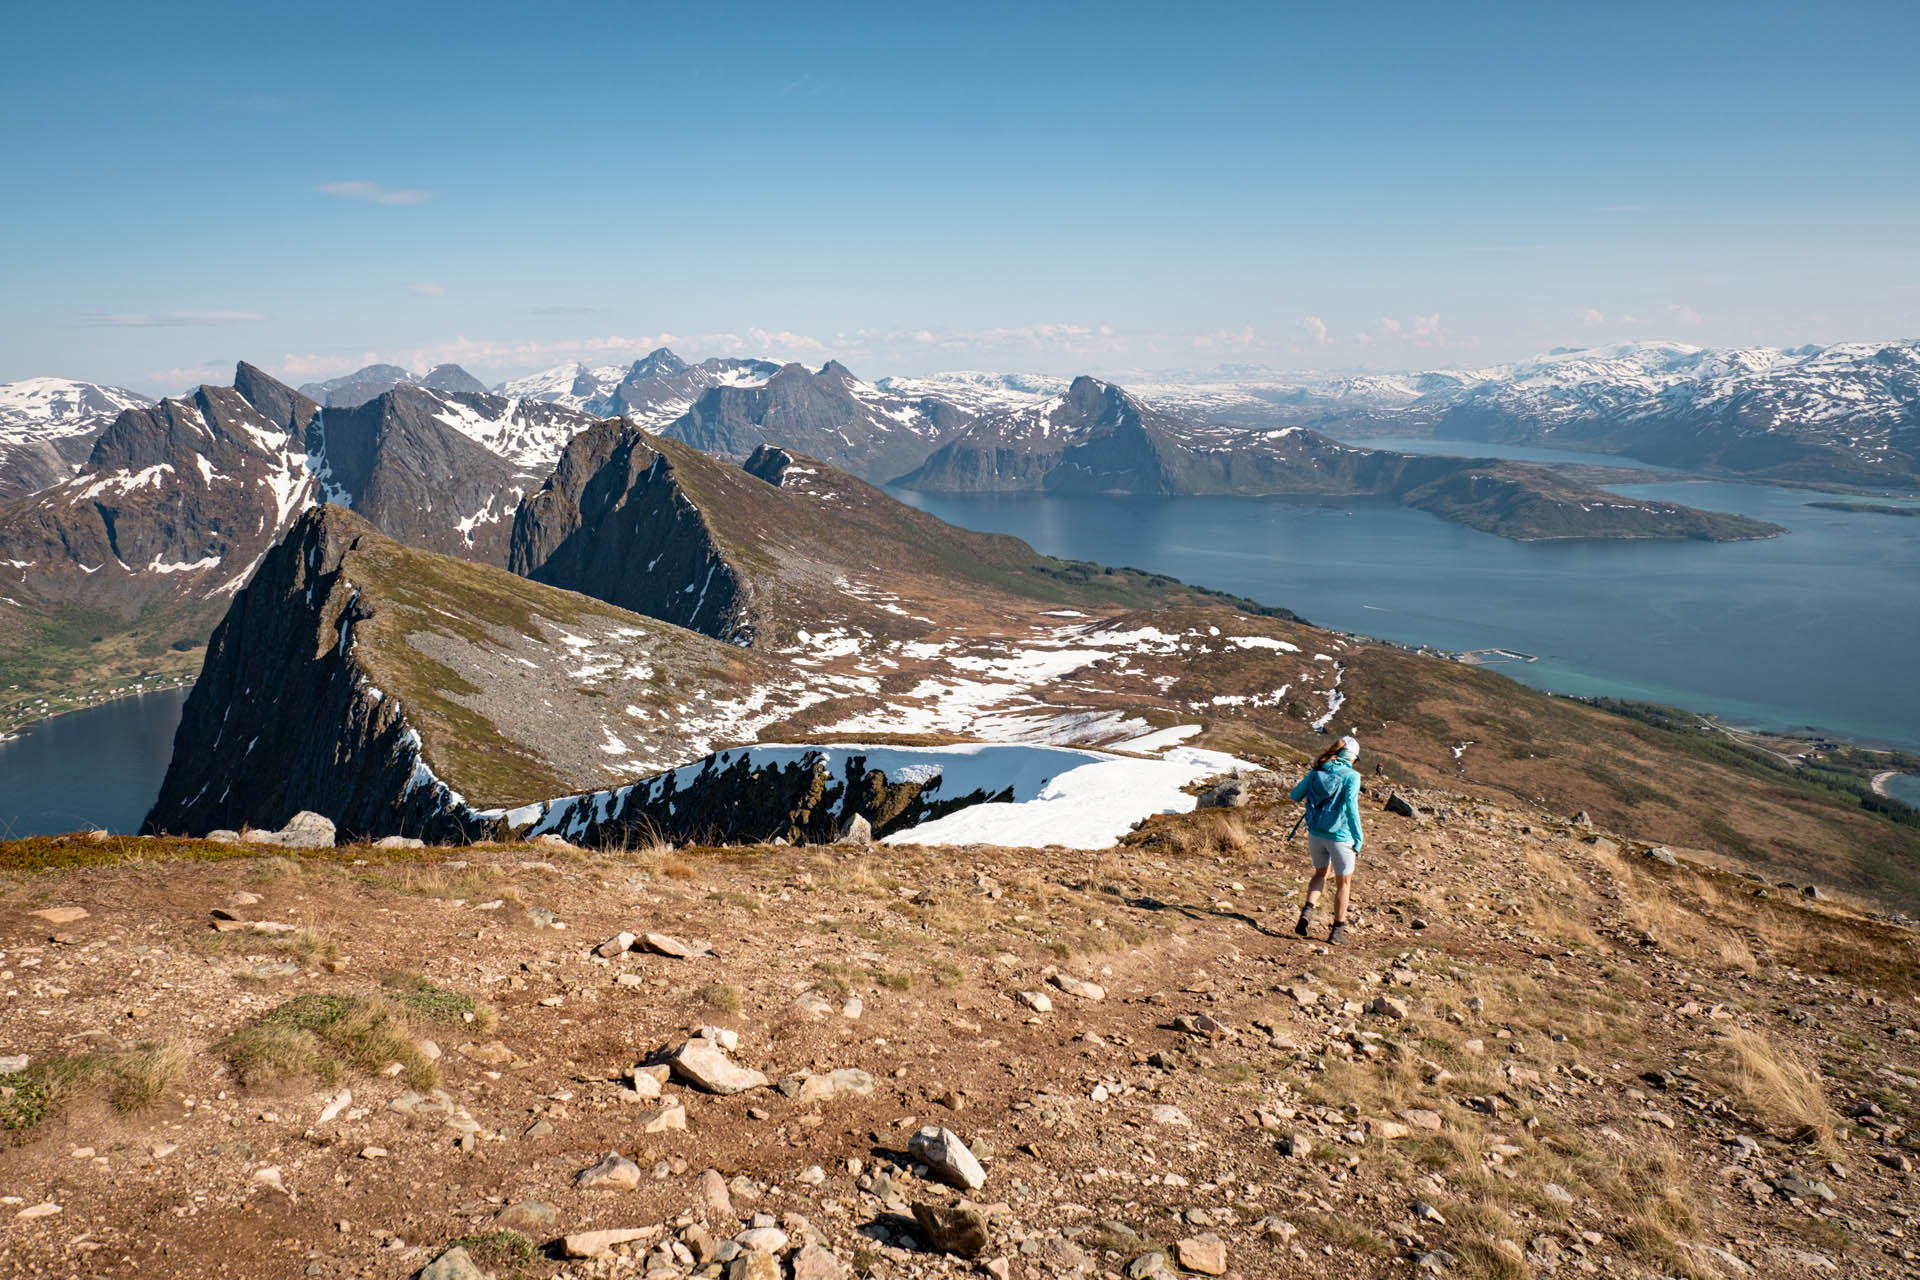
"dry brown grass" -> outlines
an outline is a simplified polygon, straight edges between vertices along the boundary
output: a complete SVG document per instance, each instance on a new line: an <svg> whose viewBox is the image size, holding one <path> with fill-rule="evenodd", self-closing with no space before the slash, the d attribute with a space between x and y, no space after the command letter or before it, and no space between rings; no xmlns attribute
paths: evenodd
<svg viewBox="0 0 1920 1280"><path fill-rule="evenodd" d="M207 951L229 955L258 956L283 956L309 966L338 959L340 952L337 943L310 929L297 929L287 933L257 933L249 929L225 933L211 931L194 936L195 945Z"/></svg>
<svg viewBox="0 0 1920 1280"><path fill-rule="evenodd" d="M1817 1143L1822 1150L1833 1149L1835 1121L1816 1068L1791 1050L1756 1030L1739 1029L1728 1034L1716 1045L1716 1078L1753 1118L1781 1137L1796 1141Z"/></svg>

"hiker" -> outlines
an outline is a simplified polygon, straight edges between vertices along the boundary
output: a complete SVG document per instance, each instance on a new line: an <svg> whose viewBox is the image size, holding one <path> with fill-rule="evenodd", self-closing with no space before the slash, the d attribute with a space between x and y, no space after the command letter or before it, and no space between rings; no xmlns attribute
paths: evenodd
<svg viewBox="0 0 1920 1280"><path fill-rule="evenodd" d="M1359 743L1349 734L1325 751L1290 793L1292 799L1306 802L1305 818L1314 870L1295 930L1298 936L1306 937L1330 869L1335 879L1333 898L1333 921L1327 941L1338 945L1345 941L1350 882L1363 841L1358 802L1362 782L1353 765L1359 753Z"/></svg>

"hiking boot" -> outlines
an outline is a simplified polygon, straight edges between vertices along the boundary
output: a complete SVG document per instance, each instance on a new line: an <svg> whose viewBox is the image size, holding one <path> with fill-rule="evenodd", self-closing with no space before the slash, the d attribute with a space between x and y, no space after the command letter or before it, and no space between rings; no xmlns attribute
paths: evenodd
<svg viewBox="0 0 1920 1280"><path fill-rule="evenodd" d="M1343 944L1346 938L1347 926L1346 922L1340 921L1332 925L1328 939L1329 944L1334 945Z"/></svg>
<svg viewBox="0 0 1920 1280"><path fill-rule="evenodd" d="M1303 937L1308 936L1313 908L1307 907L1302 909L1294 930L1297 935Z"/></svg>

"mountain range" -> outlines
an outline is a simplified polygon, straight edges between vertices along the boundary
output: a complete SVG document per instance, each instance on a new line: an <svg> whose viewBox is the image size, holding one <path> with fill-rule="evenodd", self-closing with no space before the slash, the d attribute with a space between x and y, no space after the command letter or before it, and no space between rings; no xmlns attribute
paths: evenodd
<svg viewBox="0 0 1920 1280"><path fill-rule="evenodd" d="M1384 498L1501 536L1537 540L1572 537L1679 537L1731 540L1779 534L1778 526L1664 502L1629 499L1571 479L1542 466L1356 448L1296 426L1265 430L1197 425L1145 404L1122 388L1083 375L1059 395L979 417L898 482L904 487L934 492L1049 492L1166 496L1186 494L1317 495Z"/></svg>
<svg viewBox="0 0 1920 1280"><path fill-rule="evenodd" d="M688 363L664 348L621 368L564 367L488 390L455 365L418 375L384 365L298 391L243 363L230 388L207 387L156 404L123 389L41 378L0 388L0 525L0 677L26 695L88 672L134 670L197 647L259 560L305 506L322 499L350 507L400 542L573 585L626 567L614 524L587 535L567 524L599 502L633 517L659 503L712 507L687 480L694 452L737 463L788 456L795 484L817 463L858 478L939 492L1022 491L1141 494L1303 494L1400 502L1488 532L1517 537L1759 537L1778 530L1754 521L1609 494L1561 469L1355 448L1324 433L1387 430L1569 445L1830 482L1841 475L1891 488L1912 480L1915 345L1722 353L1653 344L1552 355L1500 370L1391 376L1303 377L1242 368L1124 388L1099 380L972 372L869 383L833 360L817 368L734 358ZM717 586L701 608L753 612Z"/></svg>

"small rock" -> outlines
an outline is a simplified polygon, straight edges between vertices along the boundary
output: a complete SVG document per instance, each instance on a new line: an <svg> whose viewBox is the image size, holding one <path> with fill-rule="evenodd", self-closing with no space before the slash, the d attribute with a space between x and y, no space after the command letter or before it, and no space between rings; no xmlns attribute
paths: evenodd
<svg viewBox="0 0 1920 1280"><path fill-rule="evenodd" d="M1068 994L1090 1001L1099 1001L1104 999L1106 994L1104 988L1094 983L1063 974L1055 974L1049 980L1054 986Z"/></svg>
<svg viewBox="0 0 1920 1280"><path fill-rule="evenodd" d="M700 1185L701 1202L710 1220L714 1221L735 1218L735 1211L726 1180L716 1170L708 1169L701 1174Z"/></svg>
<svg viewBox="0 0 1920 1280"><path fill-rule="evenodd" d="M835 843L841 846L864 847L870 846L873 841L873 834L870 822L864 815L855 814L848 822Z"/></svg>
<svg viewBox="0 0 1920 1280"><path fill-rule="evenodd" d="M934 1249L963 1258L973 1259L986 1250L989 1244L987 1219L978 1211L970 1208L942 1206L924 1203L914 1203L911 1210L926 1240Z"/></svg>
<svg viewBox="0 0 1920 1280"><path fill-rule="evenodd" d="M545 1238L558 1220L558 1211L551 1205L540 1201L527 1200L517 1202L499 1211L494 1220L497 1229L514 1231L533 1238Z"/></svg>
<svg viewBox="0 0 1920 1280"><path fill-rule="evenodd" d="M859 1020L864 1013L864 1000L857 994L851 994L844 1001L840 1011L843 1018L850 1020Z"/></svg>
<svg viewBox="0 0 1920 1280"><path fill-rule="evenodd" d="M789 1243L788 1233L777 1226L767 1225L757 1225L736 1235L734 1239L743 1249L773 1254L781 1252ZM756 1221L770 1221L770 1215L756 1215Z"/></svg>
<svg viewBox="0 0 1920 1280"><path fill-rule="evenodd" d="M84 908L73 906L42 909L27 913L51 924L62 925L73 923L88 918L89 912Z"/></svg>
<svg viewBox="0 0 1920 1280"><path fill-rule="evenodd" d="M1196 804L1196 808L1234 808L1243 807L1248 803L1249 793L1246 783L1241 779L1229 778L1217 784L1201 796Z"/></svg>
<svg viewBox="0 0 1920 1280"><path fill-rule="evenodd" d="M1128 1263L1125 1273L1129 1280L1145 1280L1149 1277L1163 1274L1168 1271L1168 1263L1164 1250L1154 1249L1138 1255Z"/></svg>
<svg viewBox="0 0 1920 1280"><path fill-rule="evenodd" d="M1409 802L1396 791L1390 793L1384 807L1386 812L1409 818L1415 817L1415 809Z"/></svg>
<svg viewBox="0 0 1920 1280"><path fill-rule="evenodd" d="M1175 1247L1175 1256L1180 1267L1185 1270L1211 1276L1222 1276L1227 1270L1227 1251L1225 1242L1211 1231L1179 1241Z"/></svg>
<svg viewBox="0 0 1920 1280"><path fill-rule="evenodd" d="M1645 856L1650 860L1660 865L1670 868L1678 868L1679 862L1676 856L1669 850L1663 847L1652 847L1647 850Z"/></svg>
<svg viewBox="0 0 1920 1280"><path fill-rule="evenodd" d="M718 1095L730 1095L764 1087L768 1084L767 1077L759 1071L739 1066L731 1061L720 1047L712 1041L696 1038L685 1043L669 1057L668 1062L675 1076L701 1090Z"/></svg>
<svg viewBox="0 0 1920 1280"><path fill-rule="evenodd" d="M54 1202L44 1201L22 1209L17 1212L15 1216L17 1220L30 1221L61 1214L63 1210L62 1206Z"/></svg>
<svg viewBox="0 0 1920 1280"><path fill-rule="evenodd" d="M203 838L207 842L231 845L242 843L242 838L239 832L231 829L216 829L208 832Z"/></svg>
<svg viewBox="0 0 1920 1280"><path fill-rule="evenodd" d="M1409 1015L1409 1008L1405 1002L1395 998L1382 995L1376 997L1365 1005L1366 1012L1393 1020L1403 1020Z"/></svg>
<svg viewBox="0 0 1920 1280"><path fill-rule="evenodd" d="M1292 1134L1284 1137L1278 1143L1279 1152L1284 1156L1295 1158L1306 1158L1312 1151L1312 1141L1303 1135Z"/></svg>
<svg viewBox="0 0 1920 1280"><path fill-rule="evenodd" d="M574 1180L575 1187L582 1190L630 1190L638 1187L641 1179L641 1170L636 1163L621 1156L617 1153L610 1153L599 1162L577 1174Z"/></svg>
<svg viewBox="0 0 1920 1280"><path fill-rule="evenodd" d="M1015 994L1015 998L1020 1004L1037 1013L1046 1013L1052 1010L1052 1002L1050 997L1043 992L1035 991L1020 991Z"/></svg>
<svg viewBox="0 0 1920 1280"><path fill-rule="evenodd" d="M745 1250L736 1255L729 1264L726 1273L726 1280L781 1280L781 1272L778 1259L773 1253Z"/></svg>
<svg viewBox="0 0 1920 1280"><path fill-rule="evenodd" d="M30 1063L30 1055L22 1054L14 1055L0 1056L0 1074L12 1074L25 1071Z"/></svg>
<svg viewBox="0 0 1920 1280"><path fill-rule="evenodd" d="M830 1251L816 1244L807 1244L794 1253L791 1259L792 1280L846 1280L847 1272L840 1260Z"/></svg>
<svg viewBox="0 0 1920 1280"><path fill-rule="evenodd" d="M934 1177L966 1190L978 1189L985 1183L985 1171L963 1141L951 1131L938 1126L924 1126L909 1139L909 1153L918 1162L926 1165Z"/></svg>
<svg viewBox="0 0 1920 1280"><path fill-rule="evenodd" d="M1191 1121L1179 1107L1168 1104L1159 1104L1150 1108L1150 1117L1157 1124L1179 1127L1191 1127Z"/></svg>
<svg viewBox="0 0 1920 1280"><path fill-rule="evenodd" d="M696 954L695 950L685 942L670 935L652 932L641 934L640 941L647 951L670 958L687 959L693 958Z"/></svg>
<svg viewBox="0 0 1920 1280"><path fill-rule="evenodd" d="M419 1272L419 1280L489 1280L486 1274L477 1267L464 1247L454 1246L443 1253Z"/></svg>
<svg viewBox="0 0 1920 1280"><path fill-rule="evenodd" d="M568 1258L593 1258L609 1253L615 1246L649 1238L658 1232L658 1227L642 1228L617 1228L588 1231L566 1235L561 1242L561 1252Z"/></svg>
<svg viewBox="0 0 1920 1280"><path fill-rule="evenodd" d="M630 932L622 931L604 941L594 948L594 954L603 958L612 958L625 953L633 946L637 936Z"/></svg>
<svg viewBox="0 0 1920 1280"><path fill-rule="evenodd" d="M684 1131L687 1127L687 1112L684 1106L677 1103L669 1104L649 1109L641 1114L639 1121L642 1132L648 1134L656 1134L669 1131Z"/></svg>
<svg viewBox="0 0 1920 1280"><path fill-rule="evenodd" d="M419 849L427 847L421 838L396 835L390 835L379 839L374 842L372 847L379 849Z"/></svg>

